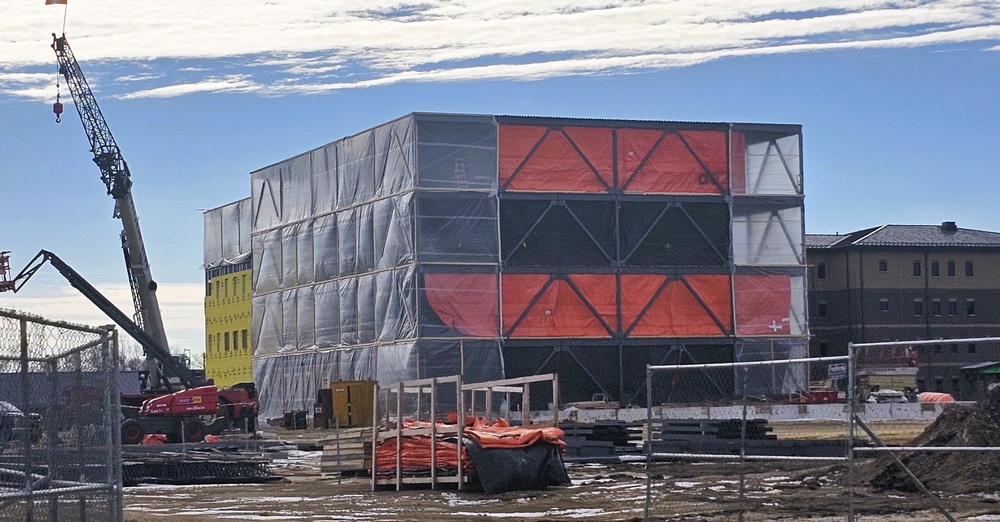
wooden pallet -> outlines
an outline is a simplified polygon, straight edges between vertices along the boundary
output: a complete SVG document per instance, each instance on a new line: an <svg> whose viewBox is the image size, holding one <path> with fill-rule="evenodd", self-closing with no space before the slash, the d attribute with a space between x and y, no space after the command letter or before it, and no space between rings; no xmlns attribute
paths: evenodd
<svg viewBox="0 0 1000 522"><path fill-rule="evenodd" d="M338 430L332 437L322 440L323 450L320 463L320 471L324 474L356 472L367 472L371 467L372 443L372 432L370 428L351 428Z"/></svg>

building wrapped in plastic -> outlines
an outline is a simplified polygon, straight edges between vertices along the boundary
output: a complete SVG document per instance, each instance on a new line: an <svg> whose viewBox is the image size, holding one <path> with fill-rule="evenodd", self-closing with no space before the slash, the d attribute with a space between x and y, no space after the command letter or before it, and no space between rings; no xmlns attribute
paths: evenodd
<svg viewBox="0 0 1000 522"><path fill-rule="evenodd" d="M808 331L806 319L801 127L790 125L628 121L415 113L251 173L254 373L265 418L312 406L317 388L335 380L376 379L384 383L463 373L465 382L559 372L563 401L589 400L598 395L627 404L644 402L645 365L739 361L804 356Z"/></svg>
<svg viewBox="0 0 1000 522"><path fill-rule="evenodd" d="M252 312L251 221L252 209L250 197L204 212L204 266L206 275L205 298L205 325L206 335L204 367L206 378L211 379L220 387L229 387L235 384L253 381L250 335Z"/></svg>

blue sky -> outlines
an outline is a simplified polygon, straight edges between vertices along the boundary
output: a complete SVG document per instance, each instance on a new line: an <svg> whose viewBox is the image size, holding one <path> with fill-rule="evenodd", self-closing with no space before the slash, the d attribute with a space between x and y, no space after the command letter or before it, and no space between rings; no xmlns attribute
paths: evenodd
<svg viewBox="0 0 1000 522"><path fill-rule="evenodd" d="M118 241L119 227L65 84L61 88L66 111L58 126L50 110L56 94L56 69L50 34L65 32L131 170L136 205L173 350L202 351L202 211L249 196L249 172L413 111L692 121L791 123L803 125L807 233L846 232L883 224L931 224L953 220L962 228L1000 231L996 199L1000 157L1000 4L994 0L861 1L851 0L552 1L428 0L423 2L286 0L146 1L70 0L67 10L38 1L0 0L0 192L3 196L0 250L11 250L16 270L42 248L54 251L128 311L130 303ZM0 306L71 321L103 325L109 320L77 295L49 268L16 295L0 295Z"/></svg>

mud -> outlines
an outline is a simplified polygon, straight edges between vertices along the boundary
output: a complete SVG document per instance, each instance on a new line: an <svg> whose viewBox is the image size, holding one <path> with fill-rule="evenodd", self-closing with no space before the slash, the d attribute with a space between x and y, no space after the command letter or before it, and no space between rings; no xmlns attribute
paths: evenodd
<svg viewBox="0 0 1000 522"><path fill-rule="evenodd" d="M858 466L852 471L842 464L818 466L814 463L785 463L747 464L742 468L727 464L705 464L682 462L660 462L647 471L644 463L566 463L573 485L538 491L523 491L492 495L474 491L436 490L373 491L367 478L323 475L319 471L320 451L293 451L273 464L283 480L264 484L195 486L143 486L125 489L125 520L132 522L161 522L181 516L185 522L228 520L306 521L367 520L374 521L515 520L643 520L648 507L650 520L691 521L764 521L781 520L844 521L852 511L856 521L912 522L945 520L934 498L921 494L867 486ZM1000 494L982 490L957 494L943 493L942 505L959 520L1000 520ZM894 433L891 444L911 439L923 430L924 425L877 427L881 433ZM812 433L819 439L822 427L804 424L786 429ZM853 495L849 495L848 483L854 484Z"/></svg>

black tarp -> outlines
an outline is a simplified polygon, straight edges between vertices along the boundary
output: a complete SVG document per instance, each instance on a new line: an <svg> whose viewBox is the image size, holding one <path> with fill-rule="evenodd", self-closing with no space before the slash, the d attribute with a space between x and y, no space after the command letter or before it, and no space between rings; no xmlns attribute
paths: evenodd
<svg viewBox="0 0 1000 522"><path fill-rule="evenodd" d="M490 494L502 493L507 491L544 489L548 487L570 485L571 481L565 469L558 446L541 442L522 448L483 448L477 444L466 440L466 448L474 464L479 482L484 492Z"/></svg>

